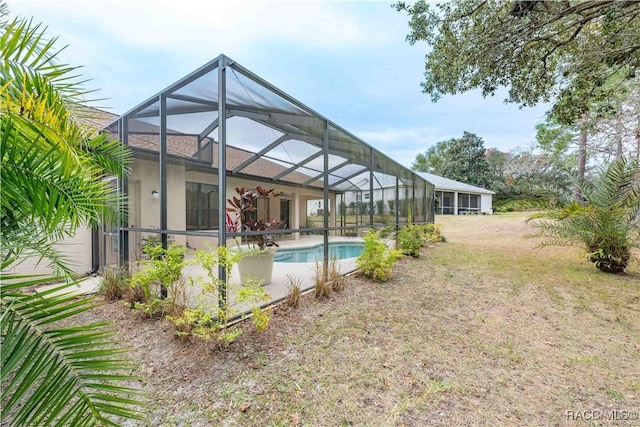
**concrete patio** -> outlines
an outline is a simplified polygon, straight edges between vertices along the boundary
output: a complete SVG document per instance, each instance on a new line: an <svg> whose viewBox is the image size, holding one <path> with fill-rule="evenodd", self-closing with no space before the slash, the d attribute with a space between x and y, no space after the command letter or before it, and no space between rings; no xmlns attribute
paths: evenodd
<svg viewBox="0 0 640 427"><path fill-rule="evenodd" d="M269 296L269 301L264 304L268 306L285 298L289 293L292 282L298 285L303 292L315 288L316 262L275 262L274 265L271 283L265 286L266 292ZM280 250L309 247L322 244L323 240L322 236L307 235L295 240L280 241ZM230 282L231 286L229 298L229 302L233 302L238 289L241 285L238 265L233 266ZM356 258L348 258L335 261L339 272L344 275L356 270ZM188 265L183 271L183 276L207 278L205 270L197 265ZM353 243L364 241L360 238L340 237L331 236L329 239L330 243L343 242ZM191 289L189 295L190 299L195 301L195 297L202 292L196 287ZM249 307L235 307L241 311L247 311ZM211 295L210 298L215 299L218 295Z"/></svg>
<svg viewBox="0 0 640 427"><path fill-rule="evenodd" d="M302 292L314 289L317 266L315 262L275 262L274 265L271 283L265 286L266 292L269 296L269 300L264 304L268 306L281 300L289 294L292 282L300 286ZM81 295L96 294L103 278L99 276L91 276L83 279L63 291ZM298 239L280 241L280 250L296 248L303 248L323 244L323 236L313 235L305 235ZM205 269L198 265L191 264L184 267L183 272L183 277L198 277L204 280L208 279ZM356 270L356 257L337 260L336 266L342 275L347 274ZM233 266L230 282L231 286L229 297L230 302L234 301L240 284L240 276L237 265ZM329 243L342 242L354 243L364 241L359 237L344 237L330 236ZM201 287L188 285L187 294L191 302L195 305L196 297L202 293ZM39 287L36 291L41 292L62 285L58 283ZM217 301L217 294L206 296L212 301ZM249 306L235 308L240 311L248 310ZM186 257L193 258L193 254Z"/></svg>

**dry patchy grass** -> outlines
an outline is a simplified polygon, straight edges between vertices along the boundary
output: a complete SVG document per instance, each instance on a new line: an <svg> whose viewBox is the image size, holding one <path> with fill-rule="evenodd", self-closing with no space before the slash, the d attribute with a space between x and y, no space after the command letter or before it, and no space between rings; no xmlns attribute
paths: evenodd
<svg viewBox="0 0 640 427"><path fill-rule="evenodd" d="M141 321L117 303L108 303L91 312L92 316L112 319L119 323L124 343L132 346L141 366L140 375L150 403L149 419L153 425L395 426L400 425L589 425L585 421L567 420L566 411L605 410L640 410L640 268L634 263L626 275L613 276L599 273L572 248L535 249L536 242L523 237L529 231L522 215L491 216L438 217L449 243L437 244L422 253L421 259L405 259L396 266L393 279L386 283L373 283L358 277L347 277L345 290L320 302L303 295L299 309L282 307L274 313L268 332L261 335L248 331L226 351L211 352L199 343L184 344L172 338L170 325L163 321Z"/></svg>

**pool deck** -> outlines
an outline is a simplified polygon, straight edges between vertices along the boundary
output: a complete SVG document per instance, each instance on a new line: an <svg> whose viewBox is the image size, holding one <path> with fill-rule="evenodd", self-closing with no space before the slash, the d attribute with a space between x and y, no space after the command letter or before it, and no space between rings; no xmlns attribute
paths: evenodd
<svg viewBox="0 0 640 427"><path fill-rule="evenodd" d="M292 279L297 282L302 292L315 288L316 262L297 263L289 262L275 262L274 264L271 283L264 286L269 298L268 306L286 297L289 293ZM280 249L295 248L303 248L323 244L323 236L304 236L296 240L279 241ZM337 261L339 271L344 275L356 270L356 258L349 258ZM230 283L232 288L228 300L233 302L235 294L240 286L240 275L236 264L232 270ZM204 269L196 265L186 266L182 274L187 276L207 278ZM362 238L352 237L338 237L330 236L329 242L362 242ZM191 298L198 294L200 290L192 289Z"/></svg>
<svg viewBox="0 0 640 427"><path fill-rule="evenodd" d="M284 298L289 294L292 279L298 284L303 292L314 288L316 268L316 262L295 263L291 262L275 262L274 265L271 283L264 287L269 297L267 306ZM279 241L280 249L295 248L302 248L323 244L323 237L315 235L306 235L296 239ZM79 281L78 284L66 289L65 291L80 294L93 294L97 292L101 281L101 276L93 276ZM230 283L231 285L229 301L233 301L237 290L240 286L240 275L236 264L232 270ZM198 265L186 265L183 270L183 276L200 277L206 281L206 271ZM356 270L356 258L349 258L337 261L339 271L344 275ZM345 237L329 236L329 242L362 242L362 238L354 237ZM201 293L200 286L195 286L188 290L188 294L191 300L195 302L195 297ZM49 285L38 288L38 292L46 290L61 284ZM215 300L216 296L212 294L211 298Z"/></svg>

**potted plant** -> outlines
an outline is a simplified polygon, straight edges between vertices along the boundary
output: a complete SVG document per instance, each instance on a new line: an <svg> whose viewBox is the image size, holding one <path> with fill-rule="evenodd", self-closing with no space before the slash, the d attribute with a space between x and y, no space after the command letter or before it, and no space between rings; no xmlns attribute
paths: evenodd
<svg viewBox="0 0 640 427"><path fill-rule="evenodd" d="M227 209L227 232L250 232L265 231L279 228L282 222L269 217L269 199L280 196L274 189L266 189L260 186L253 188L235 187L236 195L226 201L231 205ZM275 247L279 247L275 234L255 234L248 237L248 246L251 251L242 256L238 263L241 281L245 281L245 277L261 279L264 285L270 284L275 254ZM260 199L264 200L266 217L257 219L256 201ZM242 250L242 246L238 244L238 250ZM230 214L234 214L233 219Z"/></svg>

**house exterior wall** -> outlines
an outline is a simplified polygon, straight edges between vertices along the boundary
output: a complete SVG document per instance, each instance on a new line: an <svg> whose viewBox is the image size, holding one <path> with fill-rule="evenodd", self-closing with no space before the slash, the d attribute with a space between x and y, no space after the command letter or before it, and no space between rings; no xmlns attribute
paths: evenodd
<svg viewBox="0 0 640 427"><path fill-rule="evenodd" d="M130 183L130 195L134 194L131 190L131 182L138 186L136 198L130 199L129 204L130 214L128 220L129 226L135 226L139 228L156 229L160 228L160 200L152 198L152 191L159 191L159 164L153 161L136 159L132 167L132 171L128 179ZM186 197L185 178L186 174L184 166L170 164L167 168L167 189L169 197L167 205L168 229L184 230L186 220ZM152 235L151 233L132 233L130 235L130 244L134 257L140 254L139 249L143 239ZM186 236L180 235L171 235L177 243L186 244ZM132 212L137 212L140 224L131 223L134 219Z"/></svg>
<svg viewBox="0 0 640 427"><path fill-rule="evenodd" d="M65 260L69 268L77 275L82 276L91 271L92 267L92 244L91 229L84 226L80 226L73 237L67 238L62 242L55 245L56 249ZM33 274L52 275L53 271L49 266L46 260L40 262L38 257L25 257L18 263L13 265L8 269L2 272L8 274Z"/></svg>
<svg viewBox="0 0 640 427"><path fill-rule="evenodd" d="M450 214L457 215L461 213L467 213L468 211L485 214L492 214L492 195L488 194L468 192L462 192L451 190L436 188L436 195L439 200L439 206L435 213L444 214ZM479 210L475 212L475 208L469 209L466 205L469 196L477 196L479 199ZM460 203L462 199L464 204Z"/></svg>
<svg viewBox="0 0 640 427"><path fill-rule="evenodd" d="M487 214L493 214L492 203L492 195L490 194L482 194L481 197L481 209L482 213Z"/></svg>
<svg viewBox="0 0 640 427"><path fill-rule="evenodd" d="M151 198L151 192L159 189L159 168L157 162L137 159L133 166L129 179L130 183L139 183L140 202L130 201L130 212L139 207L140 225L129 224L141 228L159 228L160 222L160 200ZM186 182L195 182L214 185L218 186L218 178L217 174L195 171L185 171L184 166L169 165L167 172L168 202L167 210L168 220L168 228L174 230L186 230ZM285 193L292 203L290 215L291 221L287 228L297 228L304 227L306 223L306 204L302 203L300 207L296 208L296 200L322 197L322 190L309 190L291 186L274 185L275 190ZM187 235L171 234L172 239L191 248L200 249L217 245L217 230L203 230L197 232L205 234L210 233L211 237L204 235ZM252 180L227 177L227 199L233 197L236 187L254 188L258 183ZM130 246L134 245L137 249L131 249L137 253L129 258L140 257L140 247L143 238L150 236L153 233L140 233L130 232ZM280 198L270 198L269 216L278 219L280 215ZM261 216L265 210L260 200L258 207ZM223 225L226 218L226 211L219 215ZM330 224L335 223L335 213L331 214ZM267 184L261 184L268 189L273 187ZM332 194L332 203L335 203L335 196Z"/></svg>
<svg viewBox="0 0 640 427"><path fill-rule="evenodd" d="M136 158L132 166L132 171L128 178L129 186L129 213L127 224L129 228L160 229L160 200L152 197L152 191L159 191L159 180L160 174L158 162ZM186 181L218 185L218 178L216 174L194 171L186 171L185 166L169 164L167 168L167 183L168 199L167 210L168 230L186 230ZM69 261L72 271L80 275L90 271L92 267L92 238L90 229L83 227L77 231L76 235L57 245L60 251ZM303 188L279 185L274 185L275 189L284 193L291 202L289 228L305 228L307 221L307 200L322 199L324 192L320 189ZM211 237L176 234L171 234L172 239L191 248L200 249L217 245L216 230L211 230ZM44 263L38 263L36 258L30 258L13 267L9 272L21 274L31 273L38 274L51 274L51 269ZM143 239L158 234L131 231L129 235L129 260L140 259ZM102 245L106 243L113 246L106 255L102 253L101 257L108 265L117 262L117 240L112 241L102 235L99 243L102 251L106 250ZM235 187L255 187L256 181L227 177L227 198L233 197ZM388 201L395 198L395 188L374 189L374 201L383 197L385 213L389 211ZM335 194L330 194L330 207L329 227L335 227L338 215L338 208ZM280 207L279 198L272 198L270 206L270 216L276 219L280 217ZM405 195L401 188L400 198L404 199ZM220 216L224 222L225 213ZM265 206L258 206L262 211ZM347 193L352 195L355 201L354 193ZM486 206L483 198L482 206ZM262 185L271 188L268 184ZM293 238L299 237L294 234Z"/></svg>

